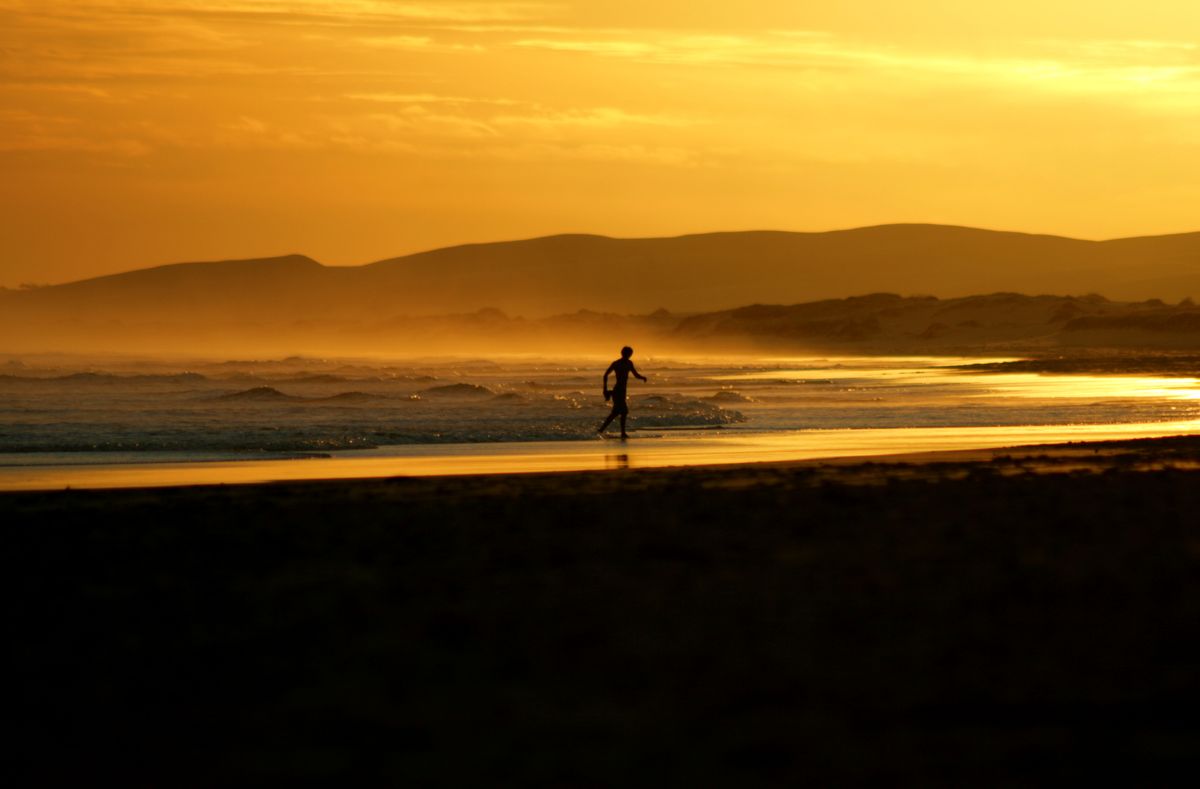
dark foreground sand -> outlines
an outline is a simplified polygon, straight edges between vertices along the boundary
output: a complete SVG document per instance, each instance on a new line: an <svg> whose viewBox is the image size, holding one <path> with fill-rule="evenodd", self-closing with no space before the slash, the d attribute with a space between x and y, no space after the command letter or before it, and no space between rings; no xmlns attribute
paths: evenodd
<svg viewBox="0 0 1200 789"><path fill-rule="evenodd" d="M14 662L5 706L19 733L7 736L8 774L21 782L190 786L290 783L435 786L467 783L568 786L786 784L1028 785L1097 778L1148 786L1192 781L1200 756L1200 440L1189 438L926 462L822 464L469 478L411 479L154 490L1 495L7 651Z"/></svg>

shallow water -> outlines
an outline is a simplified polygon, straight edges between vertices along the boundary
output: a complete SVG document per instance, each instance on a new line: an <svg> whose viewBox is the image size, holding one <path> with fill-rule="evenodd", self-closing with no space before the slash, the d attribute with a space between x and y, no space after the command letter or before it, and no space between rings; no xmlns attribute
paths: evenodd
<svg viewBox="0 0 1200 789"><path fill-rule="evenodd" d="M503 359L390 362L305 359L178 364L151 361L10 363L0 378L0 489L262 481L272 479L535 471L744 462L1005 446L1025 443L1195 433L1200 415L1200 386L1194 378L993 374L954 369L981 359L843 358L636 360L651 382L631 384L631 442L602 441L593 432L608 410L598 390L606 360Z"/></svg>

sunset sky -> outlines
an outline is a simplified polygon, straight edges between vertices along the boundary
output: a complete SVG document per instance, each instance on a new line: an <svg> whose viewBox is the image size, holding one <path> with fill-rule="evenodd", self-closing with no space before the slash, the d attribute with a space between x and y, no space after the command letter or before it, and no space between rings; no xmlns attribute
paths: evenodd
<svg viewBox="0 0 1200 789"><path fill-rule="evenodd" d="M633 236L744 229L823 230L889 222L939 222L1097 238L1200 230L1200 3L1190 0L1135 2L1100 0L828 0L493 2L346 0L0 0L1 285L53 283L167 262L303 252L329 264L353 264L448 244L570 232Z"/></svg>

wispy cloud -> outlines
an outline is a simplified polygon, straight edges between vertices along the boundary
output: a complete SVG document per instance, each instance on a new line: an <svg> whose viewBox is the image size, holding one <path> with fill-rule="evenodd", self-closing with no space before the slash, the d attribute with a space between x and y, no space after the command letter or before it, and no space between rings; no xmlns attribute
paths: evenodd
<svg viewBox="0 0 1200 789"><path fill-rule="evenodd" d="M428 52L473 53L480 53L485 51L485 46L475 43L444 42L425 35L390 35L386 36L369 36L358 38L358 43L368 46L386 49Z"/></svg>
<svg viewBox="0 0 1200 789"><path fill-rule="evenodd" d="M529 145L554 144L561 155L562 143L571 143L570 149L595 151L621 147L608 138L613 134L639 127L676 127L693 123L689 120L666 115L639 114L612 107L553 109L534 104L505 99L472 100L461 97L416 94L411 96L390 96L386 103L398 106L391 112L376 112L330 118L330 124L343 137L357 139L392 139L402 133L411 144L444 152L446 140L461 139L488 140L495 151L513 152L527 150Z"/></svg>
<svg viewBox="0 0 1200 789"><path fill-rule="evenodd" d="M569 35L518 38L511 43L514 47L621 59L645 63L724 67L767 67L847 73L875 73L890 81L903 76L958 81L1021 83L1032 88L1088 93L1131 92L1146 89L1200 92L1200 47L1190 42L1142 40L1118 41L1026 42L1022 55L995 56L919 50L892 45L852 41L820 31L776 31L757 35L727 36L640 33L635 38L628 32L607 37Z"/></svg>
<svg viewBox="0 0 1200 789"><path fill-rule="evenodd" d="M19 93L46 94L59 94L80 99L110 101L118 99L111 90L85 83L59 82L42 80L25 82L16 81L8 82L0 82L0 91L7 91Z"/></svg>
<svg viewBox="0 0 1200 789"><path fill-rule="evenodd" d="M674 127L696 125L699 121L695 118L658 113L654 114L632 112L617 107L551 108L539 103L505 98L468 96L431 93L353 93L344 95L348 100L401 106L400 113L410 117L445 117L450 114L483 122L490 128L505 127L522 127L541 131L569 129L581 130L644 126ZM439 107L435 114L426 107ZM504 111L495 111L500 106Z"/></svg>
<svg viewBox="0 0 1200 789"><path fill-rule="evenodd" d="M0 0L0 56L0 84L45 82L76 83L135 79L184 80L234 76L339 74L351 69L334 65L348 60L363 63L362 47L405 54L481 54L483 46L469 35L445 32L456 24L468 24L485 29L490 24L510 25L546 9L542 4L514 2L388 2L381 0L79 0Z"/></svg>
<svg viewBox="0 0 1200 789"><path fill-rule="evenodd" d="M125 154L170 148L342 150L433 156L607 160L674 166L711 161L716 144L740 149L742 160L803 158L861 162L883 157L933 160L947 152L947 135L935 124L906 120L898 105L943 89L1026 101L1031 96L1069 94L1179 114L1200 103L1200 45L1184 41L1138 39L1011 42L998 54L858 38L819 30L708 32L572 25L560 6L553 3L375 0L0 0L0 97L1 105L28 112L0 128L0 144L10 149L107 150ZM619 88L570 83L574 68L589 80L611 73ZM531 66L557 68L547 75L546 90L537 80L511 79ZM831 99L838 110L815 121L797 117ZM696 74L714 77L720 91L694 88ZM93 107L125 101L129 113ZM494 64L504 80L485 79Z"/></svg>
<svg viewBox="0 0 1200 789"><path fill-rule="evenodd" d="M354 100L390 104L478 104L508 106L515 106L523 103L510 99L473 97L427 93L352 93L344 94L344 98Z"/></svg>
<svg viewBox="0 0 1200 789"><path fill-rule="evenodd" d="M0 124L6 131L0 138L0 151L53 152L67 152L113 154L123 157L136 157L148 153L151 149L143 140L115 135L96 136L75 118L34 113L21 110L0 110Z"/></svg>
<svg viewBox="0 0 1200 789"><path fill-rule="evenodd" d="M667 115L653 115L633 113L614 107L601 107L582 110L553 111L541 109L521 114L510 114L498 115L491 118L492 124L533 127L542 130L583 129L607 129L632 126L676 126L693 125L696 121Z"/></svg>
<svg viewBox="0 0 1200 789"><path fill-rule="evenodd" d="M249 21L326 23L339 25L384 21L422 21L444 23L514 22L543 18L555 12L557 5L537 2L472 2L468 0L432 0L425 2L406 2L400 0L227 0L2 0L0 11L53 22L68 22L100 17L162 16L218 19L236 17Z"/></svg>

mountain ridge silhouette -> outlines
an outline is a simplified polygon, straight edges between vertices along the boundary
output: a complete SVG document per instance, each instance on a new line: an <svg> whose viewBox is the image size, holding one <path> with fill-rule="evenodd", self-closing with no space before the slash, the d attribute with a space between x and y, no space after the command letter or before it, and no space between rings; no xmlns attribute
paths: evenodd
<svg viewBox="0 0 1200 789"><path fill-rule="evenodd" d="M662 306L674 312L704 312L760 303L787 304L881 291L951 297L993 292L1080 294L1095 292L1114 299L1177 299L1200 294L1200 232L1099 240L932 224L887 224L823 232L729 231L650 238L621 238L589 234L560 234L527 239L455 245L353 266L326 266L300 253L264 258L166 264L24 291L5 291L0 302L9 311L93 317L152 318L188 314L198 320L285 321L462 313L490 307L512 315L539 317L582 309L623 313L647 313Z"/></svg>

